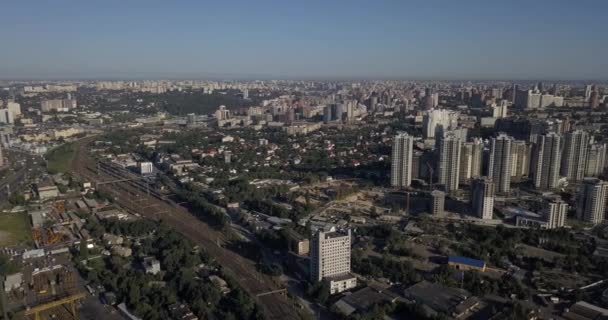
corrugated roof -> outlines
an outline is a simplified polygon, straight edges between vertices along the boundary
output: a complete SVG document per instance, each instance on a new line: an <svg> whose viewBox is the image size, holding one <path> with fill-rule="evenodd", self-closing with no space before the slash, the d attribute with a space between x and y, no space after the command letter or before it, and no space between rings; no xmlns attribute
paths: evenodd
<svg viewBox="0 0 608 320"><path fill-rule="evenodd" d="M485 262L480 260L459 256L449 256L448 259L449 262L473 266L475 267L482 268L485 266Z"/></svg>

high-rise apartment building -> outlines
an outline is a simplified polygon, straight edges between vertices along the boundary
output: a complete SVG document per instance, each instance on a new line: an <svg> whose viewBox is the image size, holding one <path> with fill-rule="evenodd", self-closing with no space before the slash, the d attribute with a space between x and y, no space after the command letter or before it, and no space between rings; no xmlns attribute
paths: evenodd
<svg viewBox="0 0 608 320"><path fill-rule="evenodd" d="M326 232L320 231L316 233L311 242L310 257L310 269L312 282L327 281L330 285L330 293L334 294L352 288L356 286L356 278L350 274L351 270L351 234L350 230L346 233L334 232Z"/></svg>
<svg viewBox="0 0 608 320"><path fill-rule="evenodd" d="M467 142L463 143L461 154L460 163L459 184L468 184L471 178L478 177L482 175L482 163L483 145L483 141L479 138L474 138L472 142Z"/></svg>
<svg viewBox="0 0 608 320"><path fill-rule="evenodd" d="M505 118L507 117L508 107L508 101L506 100L501 100L499 104L493 104L492 107L493 114L493 118Z"/></svg>
<svg viewBox="0 0 608 320"><path fill-rule="evenodd" d="M593 143L588 147L585 168L585 177L596 177L604 173L604 169L606 165L606 143Z"/></svg>
<svg viewBox="0 0 608 320"><path fill-rule="evenodd" d="M561 135L554 133L550 133L540 137L535 147L535 167L534 184L537 189L546 190L556 188L558 184L561 152Z"/></svg>
<svg viewBox="0 0 608 320"><path fill-rule="evenodd" d="M606 204L606 198L608 194L608 182L606 182L597 178L584 178L578 197L577 212L577 216L579 219L589 223L598 224L605 220Z"/></svg>
<svg viewBox="0 0 608 320"><path fill-rule="evenodd" d="M444 213L445 203L445 196L446 196L445 192L439 190L435 190L431 192L430 214L435 215L441 215Z"/></svg>
<svg viewBox="0 0 608 320"><path fill-rule="evenodd" d="M481 177L479 178L473 178L471 185L471 204L474 214L478 217L482 219L492 219L493 215L494 198L495 190L495 186L491 178L485 177Z"/></svg>
<svg viewBox="0 0 608 320"><path fill-rule="evenodd" d="M412 177L413 140L413 137L405 133L401 133L396 135L393 142L391 164L391 185L394 187L406 187L410 186Z"/></svg>
<svg viewBox="0 0 608 320"><path fill-rule="evenodd" d="M559 198L551 198L544 201L544 205L542 211L543 216L546 222L546 228L549 229L564 227L568 209L568 205L564 201Z"/></svg>
<svg viewBox="0 0 608 320"><path fill-rule="evenodd" d="M576 130L566 134L564 141L563 156L561 160L561 169L560 171L561 175L567 178L571 181L581 181L585 175L585 166L588 153L589 140L589 136L587 132L582 130Z"/></svg>
<svg viewBox="0 0 608 320"><path fill-rule="evenodd" d="M488 175L496 185L496 191L500 193L507 193L510 191L511 173L511 151L513 140L513 138L501 132L497 137L491 139L489 163L488 166Z"/></svg>
<svg viewBox="0 0 608 320"><path fill-rule="evenodd" d="M450 130L456 129L458 125L458 113L452 111L440 109L426 111L423 117L423 132L424 138L436 138L436 134L442 135L442 132Z"/></svg>
<svg viewBox="0 0 608 320"><path fill-rule="evenodd" d="M521 140L514 140L512 146L512 157L511 162L512 166L511 171L511 177L518 179L521 179L529 176L530 170L531 153L532 151L531 144Z"/></svg>
<svg viewBox="0 0 608 320"><path fill-rule="evenodd" d="M458 189L459 180L460 162L462 142L459 138L452 134L449 134L440 140L438 170L438 182L444 185L447 192L451 192Z"/></svg>

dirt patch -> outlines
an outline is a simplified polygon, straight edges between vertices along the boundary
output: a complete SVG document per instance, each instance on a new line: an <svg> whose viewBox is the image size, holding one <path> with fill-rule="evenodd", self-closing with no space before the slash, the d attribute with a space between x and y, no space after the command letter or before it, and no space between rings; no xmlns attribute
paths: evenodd
<svg viewBox="0 0 608 320"><path fill-rule="evenodd" d="M10 233L3 231L0 230L0 243L3 243L10 242L11 238L11 237Z"/></svg>

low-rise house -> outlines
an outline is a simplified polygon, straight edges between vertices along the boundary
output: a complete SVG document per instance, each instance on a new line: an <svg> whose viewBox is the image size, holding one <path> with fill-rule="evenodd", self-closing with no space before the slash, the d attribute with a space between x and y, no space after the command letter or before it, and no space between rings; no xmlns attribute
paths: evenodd
<svg viewBox="0 0 608 320"><path fill-rule="evenodd" d="M122 245L124 241L123 237L119 236L113 234L105 233L102 238L103 238L104 244L109 246L118 245Z"/></svg>
<svg viewBox="0 0 608 320"><path fill-rule="evenodd" d="M4 288L7 293L13 290L15 290L20 289L23 282L23 273L19 272L18 273L7 275L4 282Z"/></svg>
<svg viewBox="0 0 608 320"><path fill-rule="evenodd" d="M159 273L161 270L160 262L156 259L153 257L147 257L143 259L142 263L142 267L145 271L146 273L155 275Z"/></svg>
<svg viewBox="0 0 608 320"><path fill-rule="evenodd" d="M37 184L36 187L36 192L39 198L39 199L44 200L55 198L59 196L59 191L58 187L53 184L49 182L42 182L44 183Z"/></svg>
<svg viewBox="0 0 608 320"><path fill-rule="evenodd" d="M168 307L173 319L184 320L198 320L198 317L194 315L194 314L186 304L180 303L174 303Z"/></svg>
<svg viewBox="0 0 608 320"><path fill-rule="evenodd" d="M215 284L219 288L222 293L222 294L226 294L230 292L231 291L226 281L220 277L216 275L211 275L213 276L209 276L209 280Z"/></svg>
<svg viewBox="0 0 608 320"><path fill-rule="evenodd" d="M132 254L132 250L131 248L118 245L115 245L111 247L111 252L116 255L123 257L130 257Z"/></svg>

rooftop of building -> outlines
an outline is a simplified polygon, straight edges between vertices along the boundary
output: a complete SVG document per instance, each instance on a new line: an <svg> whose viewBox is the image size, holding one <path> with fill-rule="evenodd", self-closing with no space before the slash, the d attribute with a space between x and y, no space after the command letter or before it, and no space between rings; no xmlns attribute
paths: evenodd
<svg viewBox="0 0 608 320"><path fill-rule="evenodd" d="M449 314L465 301L471 296L469 292L463 289L448 287L426 281L422 281L404 290L404 297L409 300L415 301L416 303L421 304L437 312Z"/></svg>
<svg viewBox="0 0 608 320"><path fill-rule="evenodd" d="M448 262L467 265L475 267L482 268L486 265L484 261L466 257L460 256L448 256Z"/></svg>

